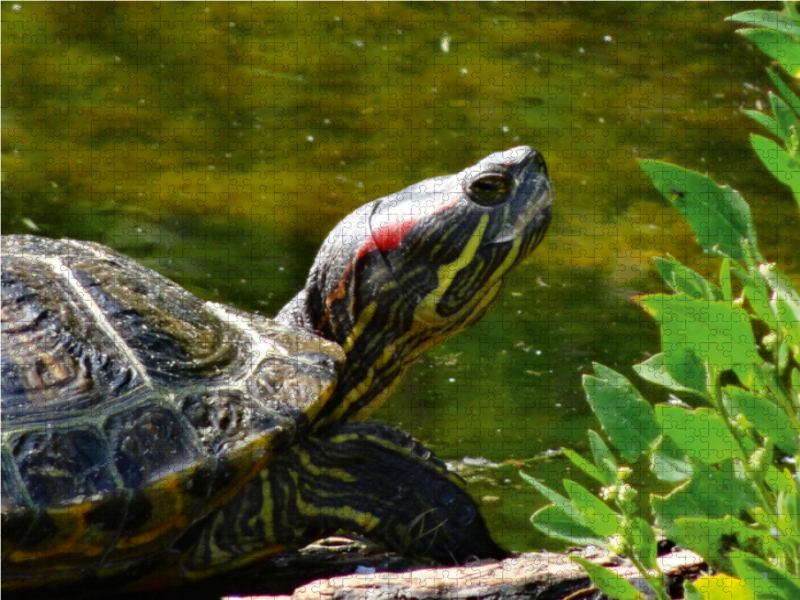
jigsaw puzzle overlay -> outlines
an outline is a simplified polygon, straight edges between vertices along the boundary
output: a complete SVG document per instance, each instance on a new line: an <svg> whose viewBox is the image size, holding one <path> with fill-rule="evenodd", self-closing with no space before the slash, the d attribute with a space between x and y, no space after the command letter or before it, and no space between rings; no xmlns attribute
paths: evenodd
<svg viewBox="0 0 800 600"><path fill-rule="evenodd" d="M660 351L659 325L630 299L664 289L651 258L670 254L704 275L718 268L700 249L688 224L641 172L635 159L658 158L700 170L737 188L750 202L763 254L791 275L797 214L791 197L755 162L747 139L752 127L738 109L764 103L769 60L732 33L728 5L379 3L77 3L3 4L3 234L71 238L104 246L18 239L4 242L4 319L3 378L3 488L18 513L4 528L32 573L40 572L54 547L69 548L77 568L93 569L112 547L119 561L152 555L182 535L188 571L216 573L257 542L264 556L338 528L372 532L379 542L446 561L569 545L541 535L528 520L547 500L518 476L519 469L557 488L570 462L553 451L563 446L588 451L586 429L599 429L580 382L598 361L634 378L632 367ZM268 503L289 511L304 488L306 508L252 532L244 530ZM404 485L419 491L405 503L377 506ZM644 382L639 389L651 400L666 401L664 389ZM47 514L31 507L59 505Z"/></svg>

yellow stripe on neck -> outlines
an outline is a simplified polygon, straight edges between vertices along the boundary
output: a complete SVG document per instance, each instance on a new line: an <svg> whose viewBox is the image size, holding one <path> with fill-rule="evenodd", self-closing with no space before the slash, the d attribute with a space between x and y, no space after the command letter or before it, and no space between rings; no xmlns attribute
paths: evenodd
<svg viewBox="0 0 800 600"><path fill-rule="evenodd" d="M489 214L482 216L478 225L464 249L457 259L440 267L437 273L437 287L433 290L421 301L414 314L416 320L432 322L437 318L436 305L441 298L446 292L459 271L469 265L474 258L489 221Z"/></svg>
<svg viewBox="0 0 800 600"><path fill-rule="evenodd" d="M348 421L362 421L384 403L398 385L404 372L417 358L431 347L452 336L464 327L450 327L453 322L460 322L466 326L473 315L485 313L495 300L500 290L503 275L511 268L521 249L521 238L517 236L503 262L485 283L483 292L477 294L453 315L442 317L436 313L436 304L447 291L460 270L466 267L474 260L489 221L489 216L484 214L464 249L457 259L439 268L437 286L420 303L414 313L414 324L411 329L384 347L380 355L367 371L364 376L325 420L326 424L342 419L349 408L366 394L373 384L377 373L384 370L387 364L394 360L401 360L405 363L400 371L400 376L391 381L385 382L385 389L367 404L348 416ZM378 307L374 301L364 308L344 345L345 352L349 352L376 314ZM409 354L400 351L412 337L418 338L413 353ZM419 335L422 331L431 329L430 337ZM440 326L433 325L437 320Z"/></svg>
<svg viewBox="0 0 800 600"><path fill-rule="evenodd" d="M358 316L358 320L354 325L343 345L344 350L346 353L350 351L362 334L367 325L370 323L377 310L377 302L372 302L364 308Z"/></svg>

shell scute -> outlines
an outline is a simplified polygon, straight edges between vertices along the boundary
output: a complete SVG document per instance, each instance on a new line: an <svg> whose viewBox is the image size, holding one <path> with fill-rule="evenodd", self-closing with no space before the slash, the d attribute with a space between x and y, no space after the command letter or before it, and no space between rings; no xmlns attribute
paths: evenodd
<svg viewBox="0 0 800 600"><path fill-rule="evenodd" d="M191 379L200 380L222 376L237 377L243 353L239 350L239 346L246 342L236 329L227 327L205 308L204 303L172 282L121 256L119 260L101 260L87 261L66 259L65 263L72 269L77 280L103 312L112 326L145 368L150 378L159 383L183 382Z"/></svg>
<svg viewBox="0 0 800 600"><path fill-rule="evenodd" d="M105 447L105 442L100 433L91 427L64 430L56 429L23 432L9 443L18 470L26 484L26 488L33 503L41 507L64 507L73 505L93 496L113 494L119 487Z"/></svg>
<svg viewBox="0 0 800 600"><path fill-rule="evenodd" d="M110 443L115 465L126 487L139 489L162 478L169 473L183 470L208 459L188 424L172 409L147 400L117 412L106 419L104 425L104 432Z"/></svg>
<svg viewBox="0 0 800 600"><path fill-rule="evenodd" d="M11 259L4 258L2 266L2 324L3 334L2 361L2 394L3 422L47 414L48 418L103 403L110 397L117 397L143 384L143 380L125 355L104 332L94 325L96 320L90 309L78 300L77 295L54 265L26 257Z"/></svg>
<svg viewBox="0 0 800 600"><path fill-rule="evenodd" d="M240 453L242 448L249 444L252 439L271 435L287 437L290 441L294 434L295 428L293 421L287 420L286 416L268 408L265 404L249 393L238 389L223 388L190 393L178 399L177 403L181 412L194 429L206 451L215 455L232 455ZM296 414L287 416L301 419L301 412Z"/></svg>

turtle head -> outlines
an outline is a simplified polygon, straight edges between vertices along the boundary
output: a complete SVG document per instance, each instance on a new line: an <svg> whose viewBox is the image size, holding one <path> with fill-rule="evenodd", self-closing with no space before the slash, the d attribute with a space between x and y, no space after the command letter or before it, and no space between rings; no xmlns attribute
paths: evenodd
<svg viewBox="0 0 800 600"><path fill-rule="evenodd" d="M348 357L335 392L319 416L328 420L345 421L362 420L383 402L408 366L426 350L479 320L495 302L511 269L531 253L543 237L550 222L553 190L543 157L534 149L524 146L492 154L460 173L432 178L365 205L342 220L327 237L317 257L304 290L280 312L279 319L314 330L343 346Z"/></svg>

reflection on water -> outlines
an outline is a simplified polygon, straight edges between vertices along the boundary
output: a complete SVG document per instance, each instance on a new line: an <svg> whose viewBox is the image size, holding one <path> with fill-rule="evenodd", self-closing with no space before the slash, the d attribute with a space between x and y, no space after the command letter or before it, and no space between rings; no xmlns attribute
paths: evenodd
<svg viewBox="0 0 800 600"><path fill-rule="evenodd" d="M543 499L520 481L518 468L550 481L564 477L565 462L545 453L562 445L583 448L591 420L579 379L598 360L635 378L630 367L657 349L657 330L629 300L635 294L661 289L650 257L669 252L703 273L710 268L685 225L639 174L636 158L663 158L706 172L738 188L752 204L764 253L792 274L790 236L798 227L793 200L785 189L776 187L747 147L751 124L738 111L766 97L766 59L731 32L729 4L614 3L376 4L159 3L77 3L3 4L3 233L29 232L101 241L170 276L203 297L272 315L301 287L319 243L340 217L363 203L433 175L454 172L492 152L521 144L535 145L546 157L557 192L554 223L542 246L515 273L497 307L480 324L437 349L419 363L377 418L393 422L429 443L444 459L484 458L501 466L470 465L473 491L482 498L497 538L514 549L545 547L526 520ZM661 392L641 385L653 399Z"/></svg>

